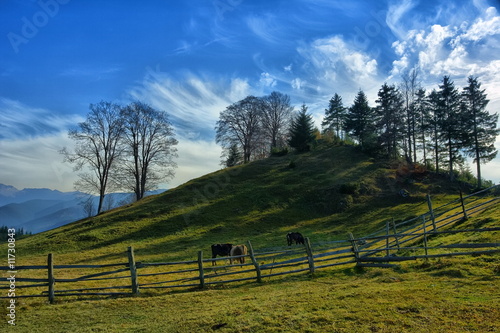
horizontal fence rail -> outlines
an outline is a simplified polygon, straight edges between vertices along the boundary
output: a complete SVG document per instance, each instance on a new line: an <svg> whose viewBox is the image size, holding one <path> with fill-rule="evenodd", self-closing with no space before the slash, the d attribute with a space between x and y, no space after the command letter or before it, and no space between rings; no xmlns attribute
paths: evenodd
<svg viewBox="0 0 500 333"><path fill-rule="evenodd" d="M249 281L261 282L272 277L305 272L313 273L319 269L343 265L355 265L361 267L394 267L394 262L452 256L488 254L500 252L500 242L484 242L457 244L444 244L429 246L429 239L438 235L462 233L494 233L500 231L500 227L454 230L446 230L446 228L499 203L500 197L487 194L500 190L498 186L467 196L463 196L443 206L433 207L430 197L426 198L430 212L403 222L387 221L384 228L365 237L357 238L349 233L349 239L320 243L313 246L306 237L304 246L283 248L264 249L260 252L255 252L250 241L247 242L248 253L240 256L217 258L204 258L203 251L199 251L197 259L188 261L144 263L136 261L133 247L127 249L127 260L121 263L98 265L57 265L52 254L47 256L47 265L40 265L9 267L0 267L0 271L16 271L16 288L24 291L16 293L15 298L46 297L52 304L56 297L81 296L117 296L138 294L142 290L150 290L184 288L201 288L211 285ZM0 287L9 290L9 284L2 283ZM12 298L6 296L0 298Z"/></svg>

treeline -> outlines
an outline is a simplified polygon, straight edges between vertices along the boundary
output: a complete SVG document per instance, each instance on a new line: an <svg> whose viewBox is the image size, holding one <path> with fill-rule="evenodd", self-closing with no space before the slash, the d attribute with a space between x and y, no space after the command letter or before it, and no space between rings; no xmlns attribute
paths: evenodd
<svg viewBox="0 0 500 333"><path fill-rule="evenodd" d="M8 231L11 229L14 229L11 227L5 226L1 226L0 229L0 239L5 240L9 239L8 235L13 233ZM33 235L31 234L33 233L29 232L23 228L17 229L18 228L13 228L15 229L15 234L14 232L15 237L13 238L18 239L26 235Z"/></svg>
<svg viewBox="0 0 500 333"><path fill-rule="evenodd" d="M228 167L267 157L273 152L279 152L291 147L301 151L309 149L314 137L314 126L311 116L307 114L307 108L304 104L301 110L297 115L290 103L290 96L277 92L273 92L269 95L262 97L249 96L229 106L221 113L216 125L216 142L223 146L222 164Z"/></svg>
<svg viewBox="0 0 500 333"><path fill-rule="evenodd" d="M384 83L379 91L375 106L370 106L364 92L360 89L351 106L344 106L342 99L337 93L331 98L322 123L322 135L333 137L337 140L350 141L357 144L365 151L381 158L394 159L404 158L409 164L419 162L438 171L447 171L452 180L455 176L456 169L463 166L467 157L472 158L477 167L478 187L481 187L481 165L495 159L497 151L493 145L499 132L497 128L498 113L491 114L486 109L489 101L485 92L477 78L470 76L466 85L460 92L448 75L444 76L438 88L428 92L420 86L417 69L404 74L400 86ZM296 113L290 103L290 97L275 91L268 96L258 97L250 96L229 106L221 113L216 128L216 141L223 146L223 164L230 166L269 156L273 152L285 151L289 147L302 151L309 149L313 141L320 135L319 130L314 127L311 115L307 113L307 106L302 105L300 112Z"/></svg>
<svg viewBox="0 0 500 333"><path fill-rule="evenodd" d="M325 119L322 125L325 131L332 131L338 136L346 135L352 137L367 151L392 159L403 157L410 163L421 162L437 171L446 170L449 174L450 179L454 179L456 167L464 166L466 156L472 158L477 167L478 186L481 187L481 164L487 163L496 157L497 151L493 145L499 132L497 128L498 114L490 114L486 109L489 101L485 92L477 78L469 77L468 84L459 91L448 76L444 76L440 85L428 93L418 85L417 72L413 71L403 77L403 81L400 87L384 83L379 91L375 107L370 107L363 91L359 91L352 106L348 108L344 107L340 96L336 95L330 100L329 108L325 110Z"/></svg>
<svg viewBox="0 0 500 333"><path fill-rule="evenodd" d="M174 136L173 128L168 119L168 113L153 108L147 104L137 101L125 106L105 101L90 105L90 110L85 121L78 124L77 128L70 130L67 136L75 142L74 152L64 148L60 151L64 156L66 161L73 164L75 171L83 171L79 174L79 178L75 183L75 188L83 192L98 195L99 199L97 214L102 213L105 195L110 192L119 190L132 191L135 195L136 200L142 199L147 191L156 189L158 184L173 177L173 171L176 166L174 159L177 155L175 147L178 143ZM93 207L83 207L88 210ZM93 203L89 198L88 203Z"/></svg>

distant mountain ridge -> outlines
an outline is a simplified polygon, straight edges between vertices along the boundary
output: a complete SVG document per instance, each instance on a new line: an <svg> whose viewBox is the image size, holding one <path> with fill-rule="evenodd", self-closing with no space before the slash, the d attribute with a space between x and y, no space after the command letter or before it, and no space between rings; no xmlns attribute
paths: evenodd
<svg viewBox="0 0 500 333"><path fill-rule="evenodd" d="M22 203L31 200L41 199L46 200L70 200L77 196L84 196L85 194L81 192L76 191L70 192L63 192L56 190L52 190L45 188L27 188L20 190L12 186L8 185L0 184L0 206L12 203Z"/></svg>
<svg viewBox="0 0 500 333"><path fill-rule="evenodd" d="M21 190L9 185L0 184L0 226L6 226L20 229L21 228L28 232L37 233L55 228L80 219L87 217L89 213L84 210L82 202L88 195L79 191L65 192L43 188L26 188ZM133 194L129 193L113 193L107 195L105 201L105 210L112 209L133 201ZM156 194L164 192L165 190L148 191L148 195ZM94 207L97 207L97 196L92 199Z"/></svg>

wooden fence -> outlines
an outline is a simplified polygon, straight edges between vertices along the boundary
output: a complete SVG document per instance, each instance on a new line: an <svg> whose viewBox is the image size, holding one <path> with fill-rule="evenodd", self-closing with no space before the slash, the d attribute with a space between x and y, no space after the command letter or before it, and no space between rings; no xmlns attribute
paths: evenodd
<svg viewBox="0 0 500 333"><path fill-rule="evenodd" d="M330 267L350 264L365 267L392 267L394 262L424 258L492 253L500 251L500 243L472 243L429 246L429 238L440 234L463 233L495 233L500 231L500 227L460 230L446 230L446 228L500 202L500 197L491 195L500 189L496 186L487 190L465 197L461 195L459 199L440 207L433 207L430 196L428 200L429 212L413 219L397 223L393 220L385 222L385 227L376 232L361 238L355 238L350 232L347 240L319 243L312 246L309 238L305 238L305 246L267 249L255 252L250 241L247 242L248 254L243 256L210 259L204 258L203 251L199 251L196 259L188 261L157 263L147 263L137 262L132 246L127 249L127 261L122 263L99 265L57 265L53 253L47 256L47 265L33 266L19 266L15 268L16 274L15 283L16 297L47 297L51 304L56 298L71 296L104 296L135 295L141 291L178 288L203 288L210 285L249 281L261 281L277 276L305 272L313 273L317 270ZM246 262L227 266L227 260L245 258ZM9 283L1 285L2 289L9 289ZM0 270L13 271L8 267L0 267ZM27 272L32 272L29 277L22 276ZM12 298L3 294L1 298ZM73 287L63 288L70 283ZM117 280L124 283L115 285Z"/></svg>

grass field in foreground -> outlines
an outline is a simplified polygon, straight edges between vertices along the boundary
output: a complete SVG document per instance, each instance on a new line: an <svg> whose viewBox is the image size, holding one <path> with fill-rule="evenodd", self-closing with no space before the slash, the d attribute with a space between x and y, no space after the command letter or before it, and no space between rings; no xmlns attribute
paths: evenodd
<svg viewBox="0 0 500 333"><path fill-rule="evenodd" d="M499 288L500 262L498 254L476 256L464 256L442 259L422 260L401 263L400 268L391 269L373 268L358 269L353 266L317 271L313 276L306 274L297 274L264 281L260 284L255 282L235 283L198 290L141 292L140 296L115 298L57 298L56 303L51 305L44 299L21 299L17 305L16 327L9 327L6 322L1 325L13 332L213 332L360 332L410 332L447 332L451 333L472 332L500 332L500 299ZM461 224L458 228L467 229L478 224L486 227L495 225L494 217L498 216L500 207L496 206ZM434 243L471 240L465 238L452 240L453 234L431 239ZM482 237L481 242L498 242L498 231ZM2 305L1 316L6 319L6 307ZM477 237L473 234L465 237Z"/></svg>
<svg viewBox="0 0 500 333"><path fill-rule="evenodd" d="M406 265L399 269L367 269L360 271L353 268L319 272L312 278L307 275L290 276L264 284L250 283L210 288L200 291L192 291L112 299L59 300L52 306L44 300L22 300L17 309L17 326L8 330L14 332L210 332L220 324L219 332L426 332L500 332L500 298L498 294L498 279L494 271L494 257L480 256L472 264L470 260L454 259L423 261ZM471 267L479 268L472 272Z"/></svg>

